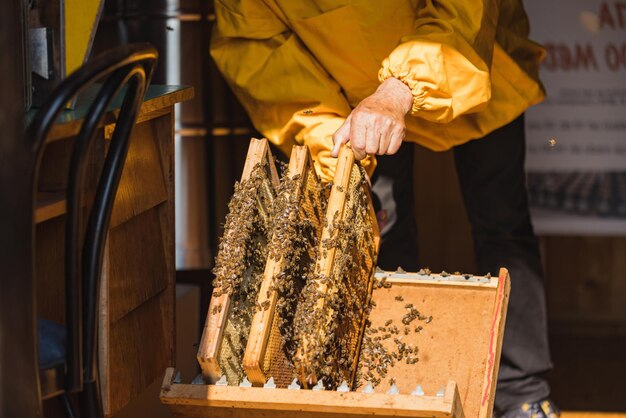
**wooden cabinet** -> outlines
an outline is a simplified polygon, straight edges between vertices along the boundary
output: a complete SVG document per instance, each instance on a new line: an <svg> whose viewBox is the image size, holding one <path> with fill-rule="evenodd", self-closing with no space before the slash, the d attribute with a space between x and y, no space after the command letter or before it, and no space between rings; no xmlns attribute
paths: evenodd
<svg viewBox="0 0 626 418"><path fill-rule="evenodd" d="M150 86L131 137L131 144L115 202L104 257L99 324L99 359L104 408L107 416L113 415L162 375L163 371L174 363L174 280L175 276L174 219L174 104L193 97L193 88L169 86ZM76 110L65 112L50 133L39 179L36 215L36 259L37 313L41 317L64 322L64 265L65 185L71 148L86 110L79 104ZM116 109L108 112L96 143L90 151L90 170L94 173L85 191L85 205L89 204L95 185L95 176L101 166L114 125Z"/></svg>

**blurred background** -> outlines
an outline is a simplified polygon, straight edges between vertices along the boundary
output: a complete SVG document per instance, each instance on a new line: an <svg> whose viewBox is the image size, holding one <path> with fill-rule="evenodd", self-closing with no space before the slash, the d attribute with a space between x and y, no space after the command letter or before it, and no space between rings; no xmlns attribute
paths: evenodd
<svg viewBox="0 0 626 418"><path fill-rule="evenodd" d="M196 98L179 106L176 142L176 185L177 281L198 285L206 296L211 267L233 186L242 170L249 137L257 135L243 110L221 78L209 56L209 42L214 19L212 1L190 0L106 0L94 44L94 53L120 43L149 41L159 49L161 57L153 83L194 85ZM626 411L626 361L623 356L626 351L626 237L599 233L572 234L570 225L558 233L543 234L539 231L545 269L554 369L551 375L555 401L565 409L586 410ZM415 204L418 227L421 264L434 270L475 272L470 229L464 210L451 153L437 153L415 146ZM567 141L559 135L557 141Z"/></svg>
<svg viewBox="0 0 626 418"><path fill-rule="evenodd" d="M529 186L544 263L554 369L550 375L554 400L565 410L626 411L626 220L626 181L624 160L608 155L611 166L601 169L603 160L594 154L595 167L561 164L571 153L569 137L586 130L588 125L567 126L563 114L586 123L590 112L578 117L568 105L580 109L581 103L572 103L572 91L565 82L555 88L546 83L554 99L528 116L529 153ZM211 270L234 182L240 177L250 137L257 135L247 116L222 79L209 56L209 43L215 19L212 0L105 0L91 49L92 55L121 44L147 40L159 49L160 57L152 84L194 85L195 98L176 106L176 263L179 300L177 326L177 367L189 376L195 375L195 352L210 295ZM553 45L544 81L558 83L566 72L571 84L581 79L596 91L588 73L595 72L603 89L614 92L610 112L622 112L616 121L626 121L626 56L618 55L624 66L606 71L614 80L608 83L601 69L607 48L597 50L597 68L593 68L588 54L575 69L577 46L606 41L601 32L604 6L614 22L607 36L617 38L618 54L624 54L624 3L607 1L567 2L575 11L558 18L544 8L561 7L562 1L554 5L528 4L535 40ZM420 264L433 270L485 273L475 271L470 229L463 207L451 152L437 153L415 146L415 213L419 230ZM164 411L152 404L158 385L151 392L135 400L119 416L148 416L137 412L154 407L153 417ZM580 40L567 34L585 27ZM626 131L623 125L612 133L623 138Z"/></svg>

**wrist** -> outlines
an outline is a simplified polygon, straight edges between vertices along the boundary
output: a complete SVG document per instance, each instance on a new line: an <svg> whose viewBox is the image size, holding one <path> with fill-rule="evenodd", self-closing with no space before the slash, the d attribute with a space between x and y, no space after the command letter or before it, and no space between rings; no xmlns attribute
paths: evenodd
<svg viewBox="0 0 626 418"><path fill-rule="evenodd" d="M383 92L387 93L393 96L398 102L401 107L402 111L406 114L412 109L413 101L413 96L411 91L409 87L404 83L398 79L393 77L389 77L382 82L379 86L377 90Z"/></svg>

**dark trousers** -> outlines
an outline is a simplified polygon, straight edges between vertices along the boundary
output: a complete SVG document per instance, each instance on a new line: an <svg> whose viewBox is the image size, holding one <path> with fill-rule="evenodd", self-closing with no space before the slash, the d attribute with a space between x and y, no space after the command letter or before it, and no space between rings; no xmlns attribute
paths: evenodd
<svg viewBox="0 0 626 418"><path fill-rule="evenodd" d="M511 276L511 289L497 389L496 408L502 411L518 406L525 402L537 401L549 395L549 387L542 375L551 368L547 334L547 321L544 285L537 241L531 225L526 192L524 166L525 154L524 117L520 118L482 138L454 148L455 164L465 205L472 228L478 273L496 275L500 267L507 267ZM399 265L409 272L419 270L416 225L413 213L413 191L412 184L413 145L405 142L397 155L381 157L373 181L375 199L381 208L381 246L378 265L382 268L395 270Z"/></svg>

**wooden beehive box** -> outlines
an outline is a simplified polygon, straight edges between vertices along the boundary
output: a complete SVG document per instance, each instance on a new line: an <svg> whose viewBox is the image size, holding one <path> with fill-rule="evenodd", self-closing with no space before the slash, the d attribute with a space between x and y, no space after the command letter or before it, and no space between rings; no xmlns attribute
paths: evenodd
<svg viewBox="0 0 626 418"><path fill-rule="evenodd" d="M418 333L410 333L402 338L406 344L413 343L419 350L417 363L411 366L399 361L394 367L390 367L387 376L375 390L384 391L389 389L389 378L393 377L400 393L409 393L415 389L417 384L421 385L425 393L434 393L450 380L457 382L465 415L469 417L486 418L492 414L510 284L508 271L502 268L498 277L380 272L376 274L377 278L385 277L392 286L374 289L373 298L375 305L369 318L369 327L379 327L390 320L399 325L407 312L406 305L411 304L429 319L425 321L413 322L411 326L420 325L423 329ZM363 372L361 385L366 384ZM394 344L390 338L387 344Z"/></svg>
<svg viewBox="0 0 626 418"><path fill-rule="evenodd" d="M163 383L161 398L175 416L290 417L295 413L303 417L371 416L444 417L491 417L509 289L508 271L502 269L498 278L441 274L394 272L377 272L378 282L374 285L374 268L379 239L373 210L361 172L354 163L352 151L345 146L340 153L337 172L328 203L315 256L315 274L306 280L315 292L312 298L304 294L306 312L311 312L311 316L321 314L322 322L293 339L298 345L294 358L288 359L268 342L276 338L275 296L270 279L280 269L281 257L268 257L261 288L253 301L273 309L256 310L249 333L240 339L249 342L245 355L236 359L237 377L220 367L220 344L229 328L221 313L229 310L210 310L198 357L204 374L191 384L182 384L174 369L168 369ZM364 333L372 337L372 329L384 329L387 334L390 324L417 325L404 323L407 315L414 308L420 309L418 319L423 325L411 332L407 326L402 334L396 328L394 338L386 336L378 345L407 344L418 349L412 362L395 361L387 365L373 392L362 392L363 388L370 389L371 363L365 360L366 349L358 356ZM347 341L343 350L330 353L344 360L335 367L334 382L325 385L327 389L334 389L340 377L348 382L345 391L305 389L316 383L320 366L305 348L321 344L326 349L335 334L340 334L338 341ZM299 180L298 190L306 184L305 177L316 180L305 148L294 149L288 175ZM251 146L250 161L271 157L267 148ZM304 388L296 390L283 388L295 372ZM257 387L275 373L278 385L271 387ZM369 225L360 236L350 231L360 221ZM223 372L228 378L224 385L205 385L205 381L214 382ZM225 293L213 299L212 303L223 308ZM357 312L345 318L336 315L337 309ZM364 313L371 300L374 304L367 322ZM256 387L242 380L244 370ZM343 233L355 242L340 241ZM333 295L342 294L339 305ZM396 383L392 388L390 378Z"/></svg>
<svg viewBox="0 0 626 418"><path fill-rule="evenodd" d="M406 417L491 417L509 292L509 279L507 269L501 269L499 277L487 278L396 273L377 273L386 276L391 287L374 288L372 297L376 305L370 316L371 327L390 319L401 320L406 311L403 303L412 303L432 319L415 338L415 342L419 348L419 361L414 365L398 364L389 370L388 377L394 377L400 394L386 394L389 383L387 378L375 389L375 393L348 392L277 389L196 384L182 384L173 369L168 369L161 389L161 401L168 406L174 417L291 417L297 414L298 418L331 417L399 416ZM418 384L423 388L424 396L411 395ZM402 303L396 300L396 296L402 296Z"/></svg>

